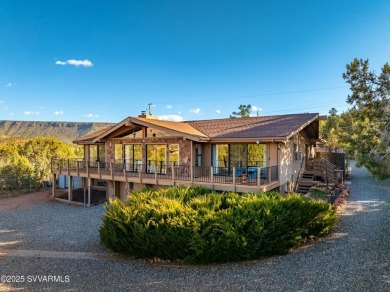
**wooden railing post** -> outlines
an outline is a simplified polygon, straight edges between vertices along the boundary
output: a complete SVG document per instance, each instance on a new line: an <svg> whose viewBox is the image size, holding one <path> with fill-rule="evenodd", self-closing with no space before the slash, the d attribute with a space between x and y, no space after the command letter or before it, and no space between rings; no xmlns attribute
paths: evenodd
<svg viewBox="0 0 390 292"><path fill-rule="evenodd" d="M172 166L172 177L173 185L175 185L175 168L173 164Z"/></svg>
<svg viewBox="0 0 390 292"><path fill-rule="evenodd" d="M214 170L212 166L210 168L210 178L212 190L214 190Z"/></svg>
<svg viewBox="0 0 390 292"><path fill-rule="evenodd" d="M154 174L155 183L157 186L157 169L155 169ZM160 166L160 175L162 170L162 168L161 170L162 166Z"/></svg>
<svg viewBox="0 0 390 292"><path fill-rule="evenodd" d="M234 166L232 172L233 170L233 190L235 193L236 189L236 169Z"/></svg>

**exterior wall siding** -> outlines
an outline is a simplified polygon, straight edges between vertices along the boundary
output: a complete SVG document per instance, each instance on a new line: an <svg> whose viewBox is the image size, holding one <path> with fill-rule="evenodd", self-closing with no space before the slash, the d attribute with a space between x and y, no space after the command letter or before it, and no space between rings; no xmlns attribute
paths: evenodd
<svg viewBox="0 0 390 292"><path fill-rule="evenodd" d="M280 170L280 182L283 188L283 191L293 191L296 183L299 172L302 166L304 169L305 165L302 164L302 159L307 159L306 149L306 145L309 145L309 142L305 133L304 132L300 132L287 141L286 145L282 146L279 152ZM298 150L301 154L300 160L294 161L294 144L298 144Z"/></svg>

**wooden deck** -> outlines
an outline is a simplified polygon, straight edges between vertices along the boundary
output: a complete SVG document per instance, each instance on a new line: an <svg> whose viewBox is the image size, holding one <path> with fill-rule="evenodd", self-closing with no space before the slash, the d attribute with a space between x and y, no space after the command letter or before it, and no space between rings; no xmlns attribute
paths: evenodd
<svg viewBox="0 0 390 292"><path fill-rule="evenodd" d="M212 167L199 167L177 166L166 168L162 171L152 172L147 172L141 167L136 171L127 171L125 167L121 167L123 164L105 163L103 168L99 163L96 167L90 167L86 161L79 161L75 164L70 161L62 161L61 163L53 162L52 167L52 173L56 175L64 175L78 177L98 179L110 181L129 182L152 185L171 186L177 186L200 185L205 186L217 191L229 191L246 193L263 192L271 190L280 186L277 171L277 166L265 168L267 175L261 177L259 168L257 174L252 174L248 176L236 176L236 169L232 167L231 175L218 175L216 169Z"/></svg>

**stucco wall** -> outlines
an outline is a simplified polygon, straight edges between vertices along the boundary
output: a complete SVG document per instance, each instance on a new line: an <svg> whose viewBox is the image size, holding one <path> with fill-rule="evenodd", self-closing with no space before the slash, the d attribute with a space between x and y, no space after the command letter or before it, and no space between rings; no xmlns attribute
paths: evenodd
<svg viewBox="0 0 390 292"><path fill-rule="evenodd" d="M280 181L281 185L287 184L289 188L286 190L291 192L296 182L297 177L302 164L302 160L306 158L305 144L309 144L305 135L303 131L293 137L287 141L286 145L282 145L279 151L280 173ZM297 161L294 161L293 153L294 151L294 143L298 144L298 148L301 153L301 159ZM304 170L304 164L303 167Z"/></svg>

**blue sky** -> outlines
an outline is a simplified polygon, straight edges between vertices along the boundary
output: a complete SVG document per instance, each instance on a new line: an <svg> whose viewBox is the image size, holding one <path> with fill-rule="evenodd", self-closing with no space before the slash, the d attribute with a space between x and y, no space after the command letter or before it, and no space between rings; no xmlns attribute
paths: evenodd
<svg viewBox="0 0 390 292"><path fill-rule="evenodd" d="M228 117L241 104L251 104L256 110L252 114L267 115L309 112L327 113L334 106L341 112L349 107L345 101L350 90L342 77L346 65L356 57L370 60L371 67L378 71L389 60L390 44L390 1L211 1L83 1L1 0L0 5L0 120L80 121L117 122L128 116L136 116L152 102L153 114L170 120L190 120Z"/></svg>

